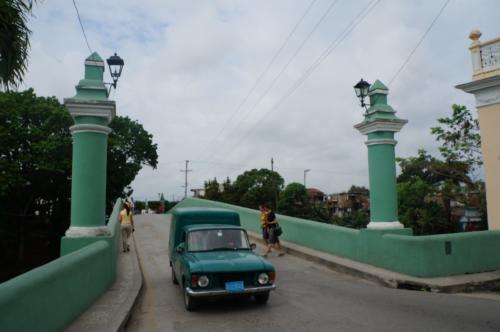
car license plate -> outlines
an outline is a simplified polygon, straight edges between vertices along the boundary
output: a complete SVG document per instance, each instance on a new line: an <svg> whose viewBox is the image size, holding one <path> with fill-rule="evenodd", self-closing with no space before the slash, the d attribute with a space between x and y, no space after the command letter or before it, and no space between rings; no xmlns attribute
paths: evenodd
<svg viewBox="0 0 500 332"><path fill-rule="evenodd" d="M242 292L244 288L244 284L243 281L235 281L231 282L227 282L225 283L225 287L226 291L231 292L237 293L238 292Z"/></svg>

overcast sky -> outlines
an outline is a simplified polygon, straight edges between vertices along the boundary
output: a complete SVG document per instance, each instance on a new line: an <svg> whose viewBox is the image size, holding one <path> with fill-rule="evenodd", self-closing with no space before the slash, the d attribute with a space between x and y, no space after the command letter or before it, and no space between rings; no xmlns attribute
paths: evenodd
<svg viewBox="0 0 500 332"><path fill-rule="evenodd" d="M126 62L117 90L110 95L117 102L117 114L140 121L158 145L159 161L157 169L143 168L133 183L135 199L156 199L161 191L169 199L183 195L185 160L190 160L189 188L201 188L205 180L216 177L221 181L228 176L233 180L246 169L271 167L270 158L274 158L274 167L284 178L286 183L303 182L304 169L309 169L306 185L330 193L348 189L351 184L368 186L366 138L352 127L362 121L362 112L352 87L361 77L372 83L377 79L389 83L443 6L445 1L360 0L200 1L81 1L77 3L91 48L105 58L117 52ZM404 69L389 86L389 102L408 123L397 136L396 155L403 157L414 155L420 147L437 155L438 142L429 133L437 118L449 115L453 103L464 104L475 110L473 97L453 87L471 80L471 67L468 33L475 28L483 32L482 41L500 36L500 2L496 0L451 0ZM83 75L83 61L89 54L72 1L52 0L36 3L29 27L33 30L28 73L22 88L33 87L38 95L56 96L60 101L75 94L74 87Z"/></svg>

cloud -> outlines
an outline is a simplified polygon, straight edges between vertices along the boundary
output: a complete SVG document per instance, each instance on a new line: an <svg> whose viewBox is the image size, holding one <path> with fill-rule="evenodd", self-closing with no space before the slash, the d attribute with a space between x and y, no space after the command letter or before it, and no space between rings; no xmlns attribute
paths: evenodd
<svg viewBox="0 0 500 332"><path fill-rule="evenodd" d="M330 192L345 190L352 184L367 185L367 152L363 137L352 126L362 120L362 112L351 87L362 77L371 82L378 78L387 84L396 72L442 6L442 2L418 1L411 2L381 1L374 9L295 91L283 100L285 95L355 16L369 1L339 1L272 87L272 82L299 47L331 2L327 0L317 1L268 71L242 106L238 108L311 1L183 1L177 2L153 1L94 1L77 2L91 46L105 59L115 51L126 60L123 75L111 97L117 102L117 113L139 120L152 135L159 148L160 162L157 170L144 168L133 183L136 199L155 198L161 191L169 198L183 196L184 168L185 160L190 160L189 188L200 187L207 178L234 178L244 170L270 166L270 158L275 157L275 168L288 182L303 182L303 169L311 169L307 176L308 185ZM437 154L437 143L429 131L438 118L448 115L452 103L462 103L474 110L473 97L453 88L457 84L469 81L471 76L468 33L473 29L482 29L485 40L496 37L500 4L494 0L474 2L456 0L451 2L405 68L390 87L389 103L410 123L397 135L397 156L411 156L421 147ZM88 52L71 2L46 2L37 4L30 24L33 31L29 70L25 86L32 86L39 95L56 95L60 99L74 95L74 87L83 74L83 61Z"/></svg>

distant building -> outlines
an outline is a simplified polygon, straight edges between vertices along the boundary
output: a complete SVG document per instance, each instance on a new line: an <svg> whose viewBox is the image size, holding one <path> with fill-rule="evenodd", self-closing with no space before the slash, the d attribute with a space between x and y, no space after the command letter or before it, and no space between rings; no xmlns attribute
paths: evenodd
<svg viewBox="0 0 500 332"><path fill-rule="evenodd" d="M323 202L324 200L325 194L321 191L319 189L313 188L306 188L307 194L311 201L316 202Z"/></svg>
<svg viewBox="0 0 500 332"><path fill-rule="evenodd" d="M427 199L438 204L445 209L449 208L449 212L453 220L458 221L461 227L461 231L468 231L485 230L485 225L483 222L480 207L480 192L467 192L464 202L465 203L454 200L447 199L443 193L438 193L428 198Z"/></svg>
<svg viewBox="0 0 500 332"><path fill-rule="evenodd" d="M484 230L484 226L482 222L481 213L479 209L477 208L473 208L468 207L464 208L464 213L462 217L460 218L459 223L460 221L462 231L469 231Z"/></svg>
<svg viewBox="0 0 500 332"><path fill-rule="evenodd" d="M199 188L195 189L192 189L189 191L193 192L193 197L198 198L203 197L205 193L205 189L203 188Z"/></svg>
<svg viewBox="0 0 500 332"><path fill-rule="evenodd" d="M339 193L328 195L325 200L326 203L331 215L334 216L341 217L345 214L360 209L365 210L369 210L370 207L369 196L365 194L359 193L347 193Z"/></svg>

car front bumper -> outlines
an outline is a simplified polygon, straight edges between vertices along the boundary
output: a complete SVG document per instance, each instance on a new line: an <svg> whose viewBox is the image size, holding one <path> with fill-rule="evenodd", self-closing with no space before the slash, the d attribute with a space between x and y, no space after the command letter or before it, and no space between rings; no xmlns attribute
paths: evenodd
<svg viewBox="0 0 500 332"><path fill-rule="evenodd" d="M274 285L270 285L255 287L251 287L245 288L240 292L231 292L224 290L194 290L189 287L186 287L186 291L190 296L195 297L202 297L217 296L230 295L251 294L267 292L275 289L277 287L273 284Z"/></svg>

